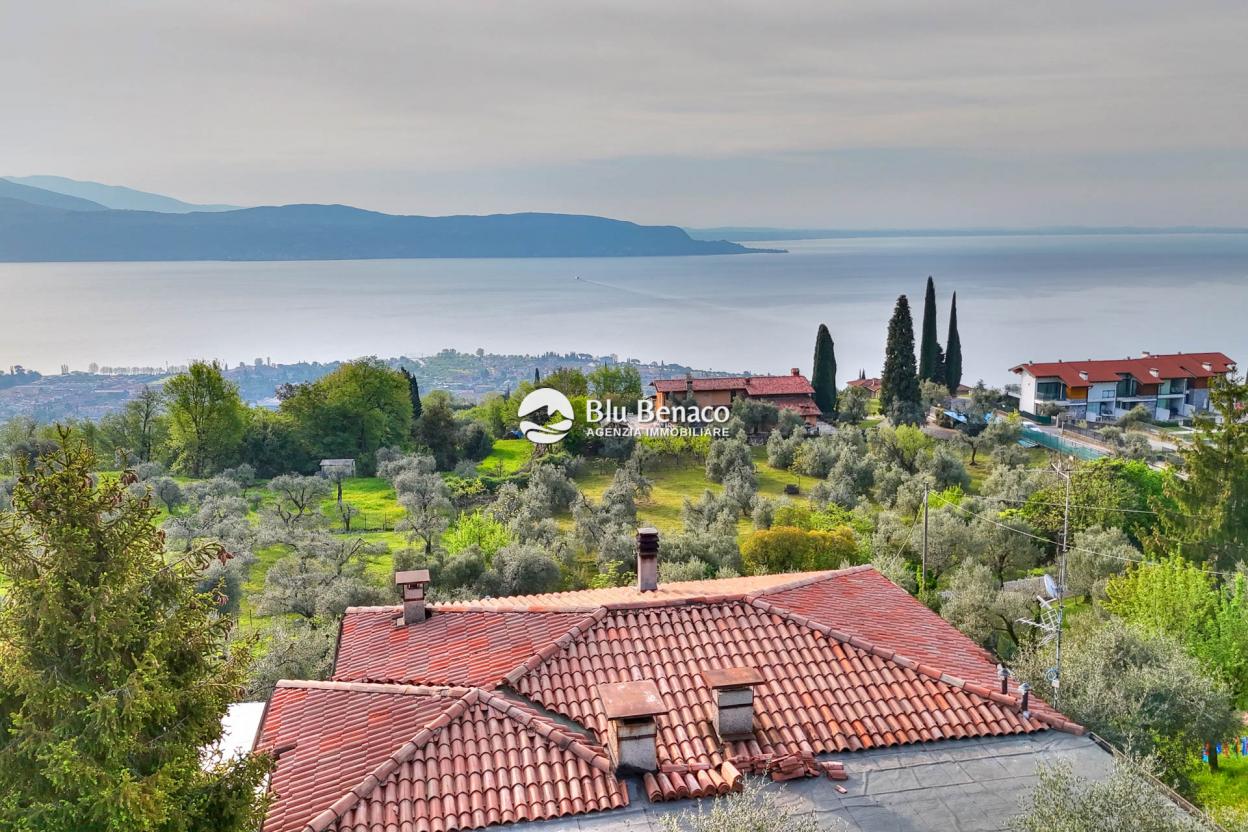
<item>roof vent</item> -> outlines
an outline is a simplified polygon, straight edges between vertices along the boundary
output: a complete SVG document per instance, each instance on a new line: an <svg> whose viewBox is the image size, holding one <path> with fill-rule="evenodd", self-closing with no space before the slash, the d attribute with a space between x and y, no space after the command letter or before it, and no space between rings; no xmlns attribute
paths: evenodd
<svg viewBox="0 0 1248 832"><path fill-rule="evenodd" d="M1213 368L1213 363L1205 360L1202 364L1202 368L1207 372L1212 372Z"/></svg>
<svg viewBox="0 0 1248 832"><path fill-rule="evenodd" d="M703 670L702 676L707 685L714 691L716 708L714 723L717 732L723 741L747 739L753 736L754 729L753 722L754 687L765 680L759 671L753 667L740 666L720 669Z"/></svg>
<svg viewBox="0 0 1248 832"><path fill-rule="evenodd" d="M652 772L658 770L656 743L657 728L655 717L667 711L654 681L639 681L597 685L597 692L608 721L607 747L618 771L622 769Z"/></svg>
<svg viewBox="0 0 1248 832"><path fill-rule="evenodd" d="M396 572L395 583L402 588L403 610L402 624L406 626L423 622L427 616L425 604L425 589L430 581L430 574L427 569Z"/></svg>
<svg viewBox="0 0 1248 832"><path fill-rule="evenodd" d="M1078 374L1082 381L1089 381L1089 373L1085 370L1080 370Z"/></svg>
<svg viewBox="0 0 1248 832"><path fill-rule="evenodd" d="M1153 377L1160 378L1160 372L1158 368L1149 367L1149 372Z"/></svg>
<svg viewBox="0 0 1248 832"><path fill-rule="evenodd" d="M659 535L658 530L652 527L643 527L638 529L636 536L638 588L640 592L652 592L658 589L658 569Z"/></svg>

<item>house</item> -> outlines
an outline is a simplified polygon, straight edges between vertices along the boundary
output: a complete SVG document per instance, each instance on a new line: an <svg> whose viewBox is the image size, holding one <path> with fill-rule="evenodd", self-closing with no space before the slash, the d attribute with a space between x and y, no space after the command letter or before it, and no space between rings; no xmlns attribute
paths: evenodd
<svg viewBox="0 0 1248 832"><path fill-rule="evenodd" d="M857 830L899 829L950 832L999 828L1034 783L1038 763L1068 762L1080 776L1105 777L1113 759L1063 715L999 674L995 658L872 568L659 584L659 533L638 530L636 586L426 605L427 571L399 573L403 605L347 609L330 681L280 681L267 707L256 746L277 758L263 832L455 832L517 822L521 830L655 830L662 815L739 789L747 776L786 793L820 817L840 817Z"/></svg>
<svg viewBox="0 0 1248 832"><path fill-rule="evenodd" d="M320 476L328 478L354 478L356 475L356 460L347 458L345 459L324 459L320 461Z"/></svg>
<svg viewBox="0 0 1248 832"><path fill-rule="evenodd" d="M1062 361L1042 363L1029 362L1012 367L1011 371L1021 376L1018 395L1020 412L1035 416L1046 405L1057 406L1063 419L1093 422L1114 421L1139 405L1146 406L1151 418L1160 421L1183 420L1209 410L1209 381L1236 371L1236 362L1221 352L1159 354L1144 352L1140 357L1114 360Z"/></svg>
<svg viewBox="0 0 1248 832"><path fill-rule="evenodd" d="M691 397L701 407L731 406L738 398L750 398L768 402L779 408L794 410L810 425L816 424L821 413L814 399L814 388L796 367L787 375L739 376L696 378L690 375L682 379L657 379L650 384L655 390L655 409L689 402Z"/></svg>
<svg viewBox="0 0 1248 832"><path fill-rule="evenodd" d="M869 399L878 399L882 385L881 379L877 377L870 378L866 378L864 373L858 378L852 380L847 383L848 387L864 389L867 393Z"/></svg>

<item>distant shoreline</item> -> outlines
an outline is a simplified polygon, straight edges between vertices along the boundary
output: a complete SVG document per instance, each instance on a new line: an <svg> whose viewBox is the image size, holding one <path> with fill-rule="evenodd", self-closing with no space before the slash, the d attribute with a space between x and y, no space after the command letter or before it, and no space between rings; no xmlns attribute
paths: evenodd
<svg viewBox="0 0 1248 832"><path fill-rule="evenodd" d="M901 238L1056 236L1148 236L1171 235L1248 235L1248 228L1187 226L1158 227L1111 226L1107 227L1059 226L1028 228L890 229L801 229L737 227L683 228L695 240L727 240L740 243L751 242L775 242L805 240Z"/></svg>

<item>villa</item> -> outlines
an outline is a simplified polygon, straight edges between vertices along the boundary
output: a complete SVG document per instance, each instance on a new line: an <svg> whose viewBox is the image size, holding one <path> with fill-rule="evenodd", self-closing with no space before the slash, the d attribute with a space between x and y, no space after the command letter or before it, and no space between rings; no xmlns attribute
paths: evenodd
<svg viewBox="0 0 1248 832"><path fill-rule="evenodd" d="M680 379L656 379L650 383L655 390L655 408L679 404L693 399L702 407L729 406L739 398L758 399L772 404L779 408L792 410L799 414L809 426L816 424L821 413L814 399L814 388L806 377L795 367L786 375L765 375L697 378L690 375Z"/></svg>
<svg viewBox="0 0 1248 832"><path fill-rule="evenodd" d="M1221 352L1161 354L1143 352L1140 357L1114 360L1061 361L1042 363L1029 362L1015 366L1011 371L1022 376L1018 394L1020 411L1026 415L1040 415L1046 404L1057 408L1062 419L1093 422L1114 421L1141 404L1148 409L1150 418L1160 421L1186 420L1209 409L1209 381L1236 371L1236 362Z"/></svg>
<svg viewBox="0 0 1248 832"><path fill-rule="evenodd" d="M264 832L451 832L511 824L535 832L657 830L663 816L741 789L746 777L784 793L785 802L821 819L839 818L852 829L963 832L998 828L1034 787L1038 765L1065 761L1081 776L1101 779L1112 769L1112 757L1077 725L999 671L995 658L868 565L832 571L659 584L659 532L648 527L637 532L637 585L427 605L428 571L399 572L402 604L346 611L330 681L280 681L267 706L256 747L276 757Z"/></svg>

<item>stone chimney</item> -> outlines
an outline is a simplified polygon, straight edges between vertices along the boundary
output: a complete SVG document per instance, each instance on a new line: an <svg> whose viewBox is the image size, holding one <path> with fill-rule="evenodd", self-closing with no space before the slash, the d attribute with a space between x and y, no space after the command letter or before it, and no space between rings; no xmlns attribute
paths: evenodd
<svg viewBox="0 0 1248 832"><path fill-rule="evenodd" d="M656 742L657 730L655 716L667 711L654 681L639 681L597 685L597 692L608 721L606 746L617 771L626 770L652 772L658 769Z"/></svg>
<svg viewBox="0 0 1248 832"><path fill-rule="evenodd" d="M747 739L753 736L754 730L753 720L754 686L762 683L764 679L760 672L752 667L739 666L719 669L703 670L702 678L713 691L716 707L714 722L717 733L722 741Z"/></svg>
<svg viewBox="0 0 1248 832"><path fill-rule="evenodd" d="M427 616L425 604L425 588L430 582L430 575L429 570L400 571L395 574L395 583L402 588L403 608L402 626L406 626L423 622Z"/></svg>
<svg viewBox="0 0 1248 832"><path fill-rule="evenodd" d="M636 537L638 589L642 592L652 592L658 589L658 569L659 535L658 530L652 527L643 527L638 529Z"/></svg>

